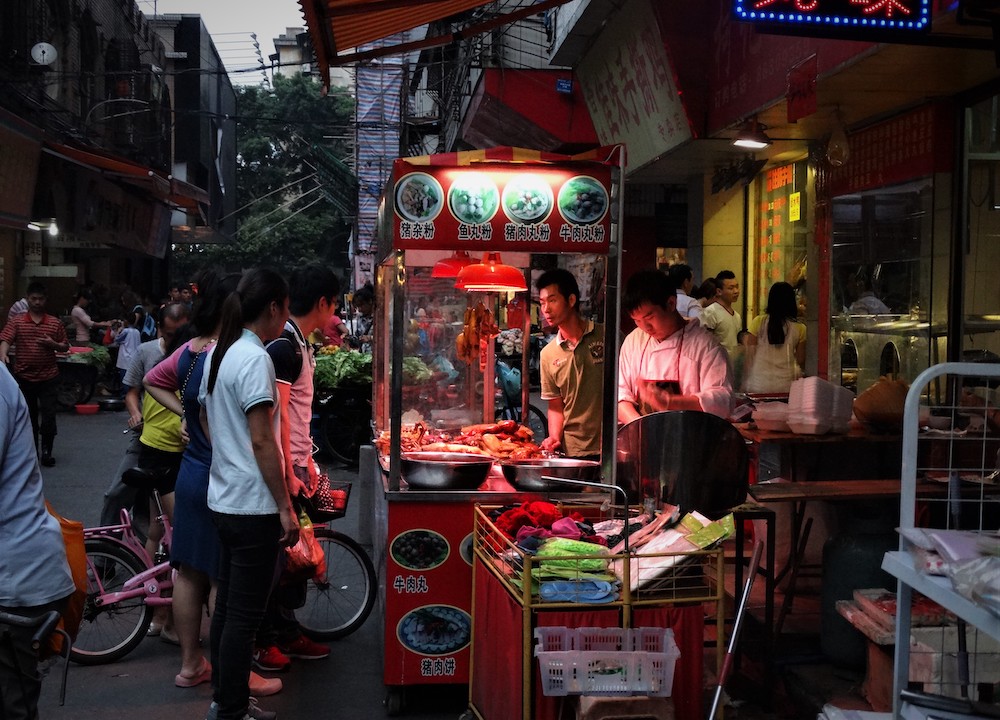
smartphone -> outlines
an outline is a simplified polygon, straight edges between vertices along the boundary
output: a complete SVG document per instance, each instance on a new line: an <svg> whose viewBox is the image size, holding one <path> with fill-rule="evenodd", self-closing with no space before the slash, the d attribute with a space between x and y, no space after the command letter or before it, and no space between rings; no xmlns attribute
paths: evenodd
<svg viewBox="0 0 1000 720"><path fill-rule="evenodd" d="M679 381L673 380L661 380L656 382L656 386L660 389L669 392L670 394L681 395L681 390Z"/></svg>

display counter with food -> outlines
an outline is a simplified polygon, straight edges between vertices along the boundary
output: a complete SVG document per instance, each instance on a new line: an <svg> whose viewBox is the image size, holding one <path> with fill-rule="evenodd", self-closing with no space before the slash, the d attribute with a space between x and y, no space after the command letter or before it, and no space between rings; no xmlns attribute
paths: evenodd
<svg viewBox="0 0 1000 720"><path fill-rule="evenodd" d="M620 148L603 149L583 160L508 148L397 160L383 199L376 276L376 314L372 375L373 463L363 463L373 487L372 558L384 581L380 607L384 641L384 678L390 715L402 710L408 685L465 684L470 681L473 516L476 503L519 506L541 496L562 501L594 496L543 479L550 468L554 476L613 482L614 402L606 398L601 462L580 463L541 452L544 429L520 416L530 405L529 382L520 383L514 403L496 380L497 350L527 379L532 355L531 277L533 272L565 264L568 256L588 259L591 312L613 338L617 330L617 293L606 289L617 277ZM606 357L605 387L613 387L616 357Z"/></svg>

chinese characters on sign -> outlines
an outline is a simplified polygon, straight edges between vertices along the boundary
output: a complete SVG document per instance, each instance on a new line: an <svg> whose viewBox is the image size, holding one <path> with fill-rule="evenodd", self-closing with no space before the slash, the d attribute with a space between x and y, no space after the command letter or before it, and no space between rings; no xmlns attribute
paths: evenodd
<svg viewBox="0 0 1000 720"><path fill-rule="evenodd" d="M444 658L422 658L420 662L420 671L421 675L426 677L443 676L454 676L456 669L456 660L452 657Z"/></svg>
<svg viewBox="0 0 1000 720"><path fill-rule="evenodd" d="M761 183L758 199L758 229L756 237L757 263L757 274L760 279L759 286L758 307L763 309L771 285L779 281L792 282L795 262L805 262L805 242L802 235L795 232L795 224L803 220L802 207L808 166L804 161L774 168L765 173L765 181Z"/></svg>
<svg viewBox="0 0 1000 720"><path fill-rule="evenodd" d="M734 11L738 19L750 22L830 26L848 29L860 29L922 31L930 26L930 0L735 0Z"/></svg>
<svg viewBox="0 0 1000 720"><path fill-rule="evenodd" d="M850 161L832 171L831 188L835 196L878 187L884 187L927 175L935 171L934 141L936 129L948 126L938 119L939 108L927 106L852 134L848 138L851 151ZM950 141L941 137L942 147L950 147Z"/></svg>
<svg viewBox="0 0 1000 720"><path fill-rule="evenodd" d="M691 138L691 130L650 2L631 2L628 11L615 16L580 63L578 74L597 134L601 141L608 144L622 142L628 145L630 167L640 167Z"/></svg>
<svg viewBox="0 0 1000 720"><path fill-rule="evenodd" d="M396 574L392 586L397 593L406 594L423 594L429 592L429 588L425 576L422 575L418 576L409 575L405 577Z"/></svg>
<svg viewBox="0 0 1000 720"><path fill-rule="evenodd" d="M473 166L418 166L397 159L394 170L391 214L394 225L394 244L397 249L418 249L488 251L539 251L548 252L579 251L584 243L588 252L606 252L611 243L611 171L609 166L599 162L581 161L531 164L525 163L478 163Z"/></svg>

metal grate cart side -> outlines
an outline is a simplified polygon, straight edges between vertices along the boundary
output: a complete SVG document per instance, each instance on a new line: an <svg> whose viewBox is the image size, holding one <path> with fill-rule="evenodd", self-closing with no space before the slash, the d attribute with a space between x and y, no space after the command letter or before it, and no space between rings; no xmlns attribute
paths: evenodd
<svg viewBox="0 0 1000 720"><path fill-rule="evenodd" d="M899 551L887 552L881 567L898 579L894 673L894 717L923 717L947 710L975 714L975 701L994 702L993 691L1000 679L1000 619L997 601L998 574L991 581L982 575L990 562L996 563L997 530L1000 526L1000 364L946 363L929 368L915 379L906 398L904 417ZM937 606L923 602L921 595L938 604L952 617L943 619ZM949 565L948 576L937 574L941 559ZM972 577L968 583L961 578L963 566Z"/></svg>
<svg viewBox="0 0 1000 720"><path fill-rule="evenodd" d="M473 626L470 715L483 720L555 720L562 717L567 695L578 694L612 696L638 695L665 696L672 693L678 720L703 718L701 704L705 612L714 613L720 629L724 619L723 556L721 548L687 553L612 554L606 558L622 581L620 596L609 602L593 605L577 602L546 601L531 580L541 561L512 544L489 518L489 508L475 507L473 586ZM599 655L607 649L631 667L613 686L586 676L587 662L570 661L563 670L536 661L535 653L553 648L552 641L581 635L581 628L607 628L585 631L603 636L586 648L597 651L581 655ZM606 506L583 504L566 507L594 520L608 518ZM716 667L720 668L724 649L721 636L716 641ZM673 639L680 647L680 659L671 654ZM669 680L660 683L655 673L670 672ZM666 628L672 629L672 640L661 643ZM535 648L536 636L543 644Z"/></svg>

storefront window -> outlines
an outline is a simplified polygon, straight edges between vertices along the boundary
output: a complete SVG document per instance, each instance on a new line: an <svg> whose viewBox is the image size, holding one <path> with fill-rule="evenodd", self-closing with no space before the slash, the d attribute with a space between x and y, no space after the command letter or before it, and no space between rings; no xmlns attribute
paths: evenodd
<svg viewBox="0 0 1000 720"><path fill-rule="evenodd" d="M833 240L831 252L831 321L837 343L830 349L840 356L830 359L839 364L842 384L861 392L883 375L911 379L931 362L929 355L932 339L945 335L945 324L930 322L930 271L932 259L932 184L929 177L898 185L836 197L832 201Z"/></svg>
<svg viewBox="0 0 1000 720"><path fill-rule="evenodd" d="M753 292L747 290L749 310L748 317L764 312L770 287L776 282L785 281L795 287L800 318L806 317L805 290L808 222L806 190L808 181L808 161L801 161L768 170L757 184L757 216L758 230L755 234L756 275L758 280Z"/></svg>
<svg viewBox="0 0 1000 720"><path fill-rule="evenodd" d="M966 136L965 140L968 184L966 192L968 238L964 242L963 331L961 337L962 360L1000 362L1000 306L997 301L996 269L1000 266L1000 145L1000 96L993 96L968 108L966 112Z"/></svg>

